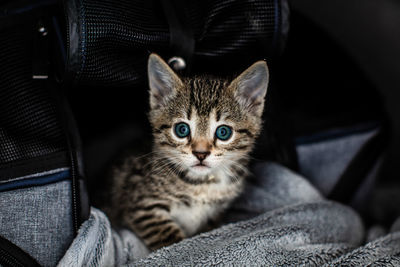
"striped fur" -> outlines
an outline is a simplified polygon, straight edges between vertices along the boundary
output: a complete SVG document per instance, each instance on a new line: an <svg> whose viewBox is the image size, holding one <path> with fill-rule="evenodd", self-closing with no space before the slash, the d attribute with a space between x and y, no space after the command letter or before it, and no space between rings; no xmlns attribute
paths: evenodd
<svg viewBox="0 0 400 267"><path fill-rule="evenodd" d="M113 174L112 203L109 213L114 222L131 229L139 235L150 249L155 249L172 244L206 229L208 221L215 221L241 191L247 171L248 156L261 129L262 122L261 117L268 80L268 73L265 63L256 63L236 79L231 81L204 76L205 77L179 78L157 55L151 55L149 60L150 106L149 119L153 129L154 144L151 153L141 157L127 157L123 163L115 167ZM216 128L224 124L232 128L232 137L226 141L219 140L215 134ZM190 136L180 139L174 132L175 124L185 121L190 127ZM205 154L205 159L201 162L196 153Z"/></svg>

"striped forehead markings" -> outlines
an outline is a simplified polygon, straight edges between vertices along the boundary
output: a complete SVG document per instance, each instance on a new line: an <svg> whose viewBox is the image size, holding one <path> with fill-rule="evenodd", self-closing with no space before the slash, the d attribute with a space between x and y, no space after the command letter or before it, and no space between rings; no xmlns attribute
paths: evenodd
<svg viewBox="0 0 400 267"><path fill-rule="evenodd" d="M220 121L221 117L221 111L222 110L218 109L216 111L216 122Z"/></svg>
<svg viewBox="0 0 400 267"><path fill-rule="evenodd" d="M220 81L211 79L193 79L188 81L189 82L188 86L190 91L190 106L195 108L199 115L208 115L212 109L218 106L220 101L220 94L224 84ZM189 108L188 116L191 112Z"/></svg>

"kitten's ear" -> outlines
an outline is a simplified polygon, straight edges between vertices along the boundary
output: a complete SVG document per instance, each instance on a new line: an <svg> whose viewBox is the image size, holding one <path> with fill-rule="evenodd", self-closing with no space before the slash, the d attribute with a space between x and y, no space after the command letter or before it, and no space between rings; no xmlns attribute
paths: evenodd
<svg viewBox="0 0 400 267"><path fill-rule="evenodd" d="M164 62L162 58L157 55L153 53L149 56L148 65L148 75L150 91L150 104L151 108L156 108L161 106L165 104L167 100L175 94L176 88L182 85L182 81L180 79L168 65Z"/></svg>
<svg viewBox="0 0 400 267"><path fill-rule="evenodd" d="M232 82L230 86L235 90L234 94L237 99L241 105L255 115L260 116L262 115L264 106L264 98L267 92L268 85L269 79L269 73L268 68L266 62L262 61L258 61L251 66L247 69L234 80Z"/></svg>

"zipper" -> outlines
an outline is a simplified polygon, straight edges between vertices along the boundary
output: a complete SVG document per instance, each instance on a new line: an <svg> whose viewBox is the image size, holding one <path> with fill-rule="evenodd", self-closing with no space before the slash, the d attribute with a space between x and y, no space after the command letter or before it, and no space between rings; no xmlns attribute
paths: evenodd
<svg viewBox="0 0 400 267"><path fill-rule="evenodd" d="M77 183L80 181L78 181L79 177L78 178L76 174L76 163L72 146L71 145L70 136L66 137L69 139L68 141L70 153L71 167L72 188L72 194L73 214L73 221L75 233L77 234L79 229L78 216L78 209L77 205L78 201L77 197L80 192L79 192Z"/></svg>
<svg viewBox="0 0 400 267"><path fill-rule="evenodd" d="M77 197L79 193L78 186L79 181L78 180L76 168L77 168L75 158L74 151L72 143L73 137L69 134L68 129L63 129L67 132L66 136L67 140L67 145L69 150L69 154L71 166L71 172L72 202L73 224L74 230L77 235L79 228L78 201ZM63 7L64 12L66 32L66 50L67 54L66 63L69 61L70 53L70 29L68 13L66 6L68 5L67 0L64 0L63 3L64 9ZM63 121L69 120L65 117L67 116L64 112L63 117ZM68 76L69 74L69 70L65 69ZM65 74L64 77L65 79ZM64 105L64 100L63 103Z"/></svg>
<svg viewBox="0 0 400 267"><path fill-rule="evenodd" d="M70 30L68 18L67 12L65 7L66 3L66 1L64 1L63 10L64 15L65 19L66 33L66 52L68 56L67 57L65 62L68 62L69 58L70 42Z"/></svg>

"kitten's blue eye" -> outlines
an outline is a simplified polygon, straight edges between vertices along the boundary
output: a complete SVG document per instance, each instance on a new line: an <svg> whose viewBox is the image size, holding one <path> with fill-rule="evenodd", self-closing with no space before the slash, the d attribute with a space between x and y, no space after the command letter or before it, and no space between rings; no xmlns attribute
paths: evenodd
<svg viewBox="0 0 400 267"><path fill-rule="evenodd" d="M228 126L222 125L223 126L219 126L216 130L216 134L215 132L217 138L223 141L225 141L229 139L231 137L232 133L232 129Z"/></svg>
<svg viewBox="0 0 400 267"><path fill-rule="evenodd" d="M184 138L188 136L190 133L190 128L188 124L182 122L177 124L176 123L174 130L175 130L175 134L180 138Z"/></svg>

